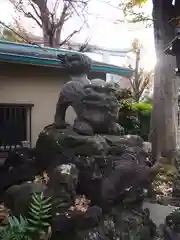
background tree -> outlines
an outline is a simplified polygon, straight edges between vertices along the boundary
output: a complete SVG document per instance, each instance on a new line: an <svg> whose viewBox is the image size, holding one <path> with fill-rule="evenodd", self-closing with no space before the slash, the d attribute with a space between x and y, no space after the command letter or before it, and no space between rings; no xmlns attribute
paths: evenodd
<svg viewBox="0 0 180 240"><path fill-rule="evenodd" d="M0 40L4 40L12 42L27 43L31 44L35 44L41 47L38 43L40 42L41 44L41 38L32 34L33 33L29 32L21 25L20 20L15 19L13 25L7 25L3 22L1 20L0 23L2 26L0 29ZM75 44L75 49L73 45L71 47L71 43L67 40L67 42L63 42L67 45L69 50L74 50L80 52L91 52L92 50L92 48L90 44L89 43L91 39L91 37L88 37L84 42L79 44Z"/></svg>
<svg viewBox="0 0 180 240"><path fill-rule="evenodd" d="M129 79L131 85L132 95L133 99L137 102L139 102L143 96L143 95L145 92L145 91L150 89L152 83L154 72L152 71L149 72L144 70L145 69L141 68L140 69L137 74L132 78Z"/></svg>
<svg viewBox="0 0 180 240"><path fill-rule="evenodd" d="M14 24L9 26L0 21L0 22L2 26L0 30L0 39L3 40L14 42L26 43L28 42L30 43L34 41L34 36L23 27L20 23L20 21L15 20Z"/></svg>
<svg viewBox="0 0 180 240"><path fill-rule="evenodd" d="M135 73L133 77L129 79L131 86L132 95L133 99L137 102L139 102L145 91L151 87L153 78L153 71L146 71L142 68L138 67L140 66L140 55L142 47L139 40L138 39L134 39L132 43L132 48L131 52L135 55Z"/></svg>
<svg viewBox="0 0 180 240"><path fill-rule="evenodd" d="M43 0L8 0L11 2L18 13L23 14L27 18L33 20L36 25L42 29L43 37L43 41L45 46L54 47L58 47L69 41L70 37L71 38L82 29L86 21L84 16L84 12L88 4L88 0L57 0L53 1ZM76 29L69 34L65 39L62 39L62 32L66 22L70 19L75 15L80 17L82 21L82 25L80 28Z"/></svg>
<svg viewBox="0 0 180 240"><path fill-rule="evenodd" d="M153 106L151 122L151 126L150 139L152 143L153 153L153 157L155 161L160 155L166 156L170 156L176 148L176 138L177 130L176 126L177 120L176 114L177 98L177 83L176 78L174 72L176 65L175 58L164 53L164 50L167 45L173 38L175 34L175 26L172 25L172 20L177 19L180 15L180 1L164 0L152 0L153 6L153 12L152 14L153 18L154 34L157 63L155 68L154 89L153 102ZM137 6L141 8L142 4L147 1L143 0L127 0L126 5L125 12L131 11L131 12L136 10ZM136 13L135 18L136 20L137 18Z"/></svg>
<svg viewBox="0 0 180 240"><path fill-rule="evenodd" d="M23 42L22 38L18 37L17 34L16 34L10 30L4 27L2 27L0 31L0 40L4 40L14 42Z"/></svg>
<svg viewBox="0 0 180 240"><path fill-rule="evenodd" d="M173 38L175 34L174 27L170 23L172 18L176 17L176 13L175 8L180 11L180 2L176 1L176 6L172 5L172 0L154 0L153 3L154 34L157 60L157 63L155 71L154 94L153 99L153 107L151 123L151 139L153 146L154 152L154 156L158 156L161 154L166 156L170 156L176 148L177 124L177 82L176 78L175 73L176 64L175 57L167 55L164 52L166 46Z"/></svg>

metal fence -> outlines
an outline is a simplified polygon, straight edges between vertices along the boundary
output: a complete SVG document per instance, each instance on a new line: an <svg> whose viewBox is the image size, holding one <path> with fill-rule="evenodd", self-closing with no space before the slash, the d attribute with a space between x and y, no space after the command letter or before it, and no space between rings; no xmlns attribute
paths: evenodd
<svg viewBox="0 0 180 240"><path fill-rule="evenodd" d="M32 105L7 104L0 104L0 152L4 151L8 151L13 148L18 148L21 144L22 141L26 141L27 140L31 141L31 111Z"/></svg>

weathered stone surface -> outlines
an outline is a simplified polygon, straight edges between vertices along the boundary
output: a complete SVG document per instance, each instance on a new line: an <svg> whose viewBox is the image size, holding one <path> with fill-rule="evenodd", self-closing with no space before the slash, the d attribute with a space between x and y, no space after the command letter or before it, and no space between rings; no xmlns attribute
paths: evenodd
<svg viewBox="0 0 180 240"><path fill-rule="evenodd" d="M33 162L26 162L19 166L15 167L13 167L10 171L6 170L4 170L4 166L2 166L2 170L0 176L0 194L2 194L10 187L14 185L20 184L27 181L32 181L37 174L38 176L39 170L39 169L35 161L31 161Z"/></svg>
<svg viewBox="0 0 180 240"><path fill-rule="evenodd" d="M142 147L143 145L143 140L140 136L134 135L130 135L116 136L108 135L107 134L106 139L109 143L120 145L120 144L124 144L128 146L137 146Z"/></svg>
<svg viewBox="0 0 180 240"><path fill-rule="evenodd" d="M164 230L164 240L176 240L180 239L180 213L179 209L177 209L175 210L166 217L165 225Z"/></svg>
<svg viewBox="0 0 180 240"><path fill-rule="evenodd" d="M16 215L17 216L22 215L26 215L28 211L29 204L31 197L32 193L42 193L46 188L46 186L40 183L36 183L34 182L32 183L24 183L19 185L15 185L9 188L4 195L3 200L6 206L11 210L12 214Z"/></svg>
<svg viewBox="0 0 180 240"><path fill-rule="evenodd" d="M64 153L69 151L69 155L72 153L77 156L78 155L85 156L89 156L104 155L102 156L111 155L121 155L129 146L129 151L133 154L139 154L138 161L141 153L143 160L146 155L142 148L143 141L140 137L136 136L118 136L97 134L92 136L87 136L81 135L73 131L73 130L70 126L65 129L57 129L53 126L46 127L41 133L37 142L36 147L36 153L37 161L39 164L47 166L50 158L52 163L53 159L57 159L58 156L60 162L60 154ZM61 164L61 162L58 163Z"/></svg>
<svg viewBox="0 0 180 240"><path fill-rule="evenodd" d="M49 175L49 180L47 185L47 189L45 190L44 195L48 197L51 197L54 204L53 205L53 215L57 213L61 213L67 211L71 206L72 205L76 195L76 189L78 178L78 171L75 165L71 164L64 164L57 166Z"/></svg>
<svg viewBox="0 0 180 240"><path fill-rule="evenodd" d="M79 194L85 194L91 201L91 205L97 205L103 210L101 220L105 222L106 216L111 216L112 208L119 212L119 206L115 204L119 202L121 209L128 219L130 218L132 208L136 211L142 211L142 205L144 198L144 188L147 189L152 179L151 169L146 163L148 155L147 151L143 148L144 144L143 140L138 136L134 136L130 135L126 136L119 136L103 134L87 135L78 134L70 126L65 129L56 129L53 125L44 129L37 142L36 148L38 153L42 152L43 154L39 159L37 155L37 161L47 159L46 166L52 165L54 160L54 167L63 164L71 164L75 165L78 171L78 177L77 186L74 191ZM92 238L88 235L102 235L102 239L113 239L108 237L108 234L114 234L112 238L117 239L120 235L124 234L122 229L117 225L113 233L109 230L112 233L104 233L104 226L100 224L96 228L83 230L79 234L90 239ZM76 228L74 224L72 230L72 219L67 219L63 216L55 218L55 221L63 221L62 226L67 223L67 226L63 229L67 229L71 228L71 232ZM73 201L73 197L70 197L71 201L64 199L63 201L67 203L66 208L66 212ZM61 237L66 235L69 230L66 232L58 230L55 235ZM51 160L48 164L50 158L46 158L46 148L49 154L52 151ZM128 210L125 213L122 206L129 206L131 210ZM53 188L56 189L55 187L57 180L52 183ZM150 231L147 226L147 229L142 231ZM114 219L111 223L115 225ZM71 188L71 194L74 192ZM49 195L53 195L52 191ZM53 192L58 192L58 189Z"/></svg>
<svg viewBox="0 0 180 240"><path fill-rule="evenodd" d="M61 237L67 238L71 236L78 239L78 232L82 232L83 230L92 229L98 226L102 217L102 209L96 206L93 206L88 209L85 213L81 212L69 212L68 215L60 215L53 218L52 223L53 239L57 239Z"/></svg>

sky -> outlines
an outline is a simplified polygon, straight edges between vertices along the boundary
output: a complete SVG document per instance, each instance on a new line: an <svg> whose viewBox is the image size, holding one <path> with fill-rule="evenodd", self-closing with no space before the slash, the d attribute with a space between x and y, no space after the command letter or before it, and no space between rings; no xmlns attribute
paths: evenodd
<svg viewBox="0 0 180 240"><path fill-rule="evenodd" d="M87 22L84 26L80 33L74 36L73 41L84 42L90 36L90 43L106 48L114 48L119 49L130 48L132 40L137 37L143 45L141 63L142 67L151 70L154 66L156 61L154 49L153 34L153 28L147 28L142 24L126 24L119 22L123 17L121 12L115 7L118 3L118 0L111 0L110 3L104 2L108 0L91 0L88 6L88 14L86 14ZM12 22L16 14L11 6L7 0L0 0L0 6L1 12L0 19L6 23ZM82 17L77 16L67 22L65 29L63 33L65 37L74 30L79 28L82 24ZM27 29L37 35L41 35L41 30L35 26L32 22L28 20L21 16L21 21ZM151 0L149 0L147 4L142 8L146 13L151 14L152 8ZM115 62L119 60L112 57L112 62L111 63L115 64ZM48 0L53 1L55 0Z"/></svg>

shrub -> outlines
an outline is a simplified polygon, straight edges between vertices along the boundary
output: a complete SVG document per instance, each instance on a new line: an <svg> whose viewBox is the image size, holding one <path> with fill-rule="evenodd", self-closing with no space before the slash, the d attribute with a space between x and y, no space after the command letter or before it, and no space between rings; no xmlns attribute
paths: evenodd
<svg viewBox="0 0 180 240"><path fill-rule="evenodd" d="M150 121L152 109L152 105L149 103L144 102L140 102L138 103L133 103L132 106L134 110L137 114L137 115L139 122L139 134L146 142L148 139L149 132L150 126Z"/></svg>
<svg viewBox="0 0 180 240"><path fill-rule="evenodd" d="M122 96L122 93L119 98L119 102L120 106L118 122L120 125L124 127L125 133L126 134L135 134L140 135L146 142L148 139L148 137L150 125L150 120L151 116L152 106L150 103L144 102L134 102L130 95L128 94L124 94L124 92Z"/></svg>
<svg viewBox="0 0 180 240"><path fill-rule="evenodd" d="M120 125L124 127L125 133L126 134L139 134L140 123L138 117L136 110L133 109L133 106L131 101L127 100L120 103L120 108L118 122Z"/></svg>

